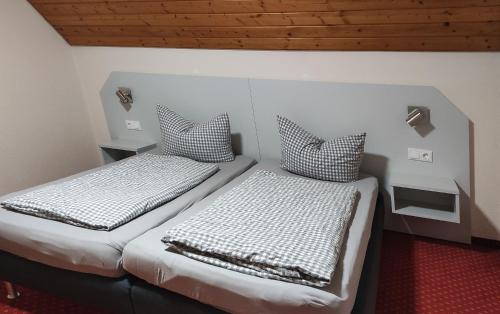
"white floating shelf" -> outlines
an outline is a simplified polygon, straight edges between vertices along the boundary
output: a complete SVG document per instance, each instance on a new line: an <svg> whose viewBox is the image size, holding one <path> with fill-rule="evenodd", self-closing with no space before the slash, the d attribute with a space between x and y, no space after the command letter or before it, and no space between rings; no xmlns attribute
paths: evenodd
<svg viewBox="0 0 500 314"><path fill-rule="evenodd" d="M140 140L120 139L112 139L110 140L99 144L99 147L104 148L120 150L138 152L145 151L153 148L158 144L153 141Z"/></svg>
<svg viewBox="0 0 500 314"><path fill-rule="evenodd" d="M427 176L403 174L391 175L389 182L391 198L392 212L397 214L455 223L460 223L460 207L459 190L455 180L448 178L440 178Z"/></svg>
<svg viewBox="0 0 500 314"><path fill-rule="evenodd" d="M105 164L110 163L126 158L149 151L153 150L157 145L157 143L153 141L143 140L119 139L113 139L99 144L103 158Z"/></svg>

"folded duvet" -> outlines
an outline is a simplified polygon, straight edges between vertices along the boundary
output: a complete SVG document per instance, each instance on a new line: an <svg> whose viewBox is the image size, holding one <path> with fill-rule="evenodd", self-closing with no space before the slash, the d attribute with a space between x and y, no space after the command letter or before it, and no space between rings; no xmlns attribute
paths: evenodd
<svg viewBox="0 0 500 314"><path fill-rule="evenodd" d="M357 191L355 187L308 179L278 175L272 172L262 170L256 172L242 183L218 198L205 210L168 230L163 240L167 245L167 249L206 263L251 275L312 286L322 287L329 284L342 248L344 234L356 201Z"/></svg>
<svg viewBox="0 0 500 314"><path fill-rule="evenodd" d="M68 181L48 186L5 200L1 205L9 209L24 213L96 230L111 230L181 195L199 184L219 170L217 165L198 162L182 157L146 154L142 154L128 159L120 163Z"/></svg>

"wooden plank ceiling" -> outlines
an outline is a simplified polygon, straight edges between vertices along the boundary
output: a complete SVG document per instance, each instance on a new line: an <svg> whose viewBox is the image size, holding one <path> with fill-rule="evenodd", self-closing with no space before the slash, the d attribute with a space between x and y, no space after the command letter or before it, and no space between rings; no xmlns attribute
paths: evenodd
<svg viewBox="0 0 500 314"><path fill-rule="evenodd" d="M165 1L143 0L109 0L105 1L91 0L29 0L32 4L61 35L72 45L99 46L169 47L190 48L296 50L354 50L389 51L500 51L500 0L175 0Z"/></svg>

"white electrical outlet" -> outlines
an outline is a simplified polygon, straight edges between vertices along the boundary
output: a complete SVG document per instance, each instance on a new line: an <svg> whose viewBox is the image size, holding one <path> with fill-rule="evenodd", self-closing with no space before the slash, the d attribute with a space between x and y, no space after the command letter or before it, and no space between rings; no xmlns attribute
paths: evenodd
<svg viewBox="0 0 500 314"><path fill-rule="evenodd" d="M128 130L133 130L142 131L142 127L141 126L140 121L132 120L125 120L126 126Z"/></svg>
<svg viewBox="0 0 500 314"><path fill-rule="evenodd" d="M421 150L420 156L420 160L426 162L433 162L433 152L429 150Z"/></svg>
<svg viewBox="0 0 500 314"><path fill-rule="evenodd" d="M408 148L408 158L409 160L413 160L425 162L433 162L433 151L429 150L413 148Z"/></svg>

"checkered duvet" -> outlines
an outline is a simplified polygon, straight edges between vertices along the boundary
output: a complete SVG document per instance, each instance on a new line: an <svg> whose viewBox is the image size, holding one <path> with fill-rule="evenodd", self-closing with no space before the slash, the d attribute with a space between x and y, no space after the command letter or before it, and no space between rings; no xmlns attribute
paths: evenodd
<svg viewBox="0 0 500 314"><path fill-rule="evenodd" d="M183 194L193 188L218 171L218 165L198 162L183 157L143 154L129 159L123 162L74 179L51 185L6 200L0 205L15 211L48 219L56 220L90 229L109 231Z"/></svg>
<svg viewBox="0 0 500 314"><path fill-rule="evenodd" d="M259 170L242 183L218 198L205 210L168 230L163 240L169 249L194 259L217 266L251 275L306 285L321 287L328 285L332 277L340 254L344 236L357 196L357 189L351 186L300 178L278 175L269 171Z"/></svg>

